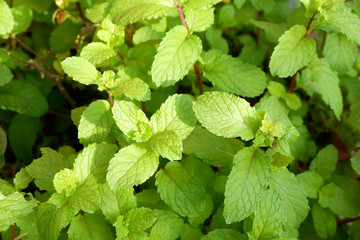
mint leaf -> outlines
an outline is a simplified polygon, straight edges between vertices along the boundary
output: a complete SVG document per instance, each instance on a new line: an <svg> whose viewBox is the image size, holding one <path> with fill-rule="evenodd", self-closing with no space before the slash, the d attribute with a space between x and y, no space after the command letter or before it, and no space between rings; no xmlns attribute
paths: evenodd
<svg viewBox="0 0 360 240"><path fill-rule="evenodd" d="M96 142L101 142L105 141L110 131L111 127L114 122L113 121L109 103L104 100L98 100L91 103L85 110L81 115L80 122L78 128L78 136L81 143L85 145Z"/></svg>
<svg viewBox="0 0 360 240"><path fill-rule="evenodd" d="M185 14L185 19L186 23L190 30L190 31L199 32L205 31L208 28L214 23L214 8L202 9L197 9L189 8L191 9L186 9Z"/></svg>
<svg viewBox="0 0 360 240"><path fill-rule="evenodd" d="M251 239L276 239L281 236L281 234L283 231L283 226L286 221L286 213L284 208L282 204L283 204L278 193L272 190L267 190L256 208L254 212L255 217L254 218L252 230L248 234Z"/></svg>
<svg viewBox="0 0 360 240"><path fill-rule="evenodd" d="M74 171L67 168L66 168L62 170L61 170L55 174L53 181L55 190L59 193L62 194L63 194L67 197L68 197L74 193L77 187L77 183Z"/></svg>
<svg viewBox="0 0 360 240"><path fill-rule="evenodd" d="M360 174L360 151L357 151L355 155L355 156L350 159L351 161L351 165L352 167L359 176Z"/></svg>
<svg viewBox="0 0 360 240"><path fill-rule="evenodd" d="M311 162L310 169L310 170L315 172L317 173L325 180L329 179L332 173L336 168L336 166L338 159L338 152L336 148L332 145L329 145L319 151L315 159Z"/></svg>
<svg viewBox="0 0 360 240"><path fill-rule="evenodd" d="M21 168L21 169L15 176L13 182L16 189L21 190L27 188L30 183L33 179L28 173L25 168Z"/></svg>
<svg viewBox="0 0 360 240"><path fill-rule="evenodd" d="M255 137L256 130L260 127L262 116L245 100L234 95L224 92L208 92L197 98L197 99L193 107L195 114L201 124L211 132L216 135L231 138L240 136L244 140L249 140Z"/></svg>
<svg viewBox="0 0 360 240"><path fill-rule="evenodd" d="M254 65L246 64L241 63L241 61L228 55L223 55L213 59L213 61L206 63L203 70L204 74L204 77L208 79L215 86L219 88L224 91L240 95L246 97L254 97L259 95L263 92L266 87L266 78L264 72L255 66Z"/></svg>
<svg viewBox="0 0 360 240"><path fill-rule="evenodd" d="M327 239L331 237L335 234L337 228L336 221L336 216L330 210L326 208L322 208L318 203L315 203L312 208L311 211L315 229L318 235L319 236L324 239Z"/></svg>
<svg viewBox="0 0 360 240"><path fill-rule="evenodd" d="M162 200L171 207L174 211L180 215L192 219L196 219L195 222L201 222L209 216L213 207L211 196L207 194L200 180L195 177L190 175L188 171L178 162L171 162L166 165L165 169L160 170L156 175L156 180L155 184Z"/></svg>
<svg viewBox="0 0 360 240"><path fill-rule="evenodd" d="M0 64L0 86L6 85L8 83L13 79L13 75L9 68L7 66Z"/></svg>
<svg viewBox="0 0 360 240"><path fill-rule="evenodd" d="M12 81L7 84L3 86L0 86L0 109L16 111L16 112L34 117L39 117L45 114L48 109L48 105L45 97L41 93L38 89L31 84L25 82L17 81Z"/></svg>
<svg viewBox="0 0 360 240"><path fill-rule="evenodd" d="M277 75L280 77L286 77L294 75L297 71L305 66L312 58L315 53L316 49L316 44L315 40L311 38L305 37L306 33L305 27L300 25L294 25L291 29L285 32L280 38L279 43L275 48L270 60L269 67L272 75Z"/></svg>
<svg viewBox="0 0 360 240"><path fill-rule="evenodd" d="M116 24L126 25L132 23L142 20L148 20L158 18L176 12L176 7L172 1L162 0L127 0L115 2L110 11L110 19Z"/></svg>
<svg viewBox="0 0 360 240"><path fill-rule="evenodd" d="M310 171L307 171L305 172L297 175L298 182L299 181L303 188L306 192L308 197L311 198L316 198L318 197L318 193L321 187L323 186L324 182L323 178L318 173Z"/></svg>
<svg viewBox="0 0 360 240"><path fill-rule="evenodd" d="M96 214L92 214L86 213L83 216L80 212L72 221L68 230L69 240L98 240L102 239L107 240L114 239L112 234L111 229L105 221L105 219L100 215Z"/></svg>
<svg viewBox="0 0 360 240"><path fill-rule="evenodd" d="M115 82L113 86L109 88L109 92L114 96L118 96L125 95L126 97L140 101L146 101L150 99L151 92L150 91L149 85L147 84L142 80L138 78L131 78L127 76L119 79L115 79Z"/></svg>
<svg viewBox="0 0 360 240"><path fill-rule="evenodd" d="M10 9L6 2L4 0L0 0L0 35L5 35L11 32L12 29L14 25L14 19Z"/></svg>
<svg viewBox="0 0 360 240"><path fill-rule="evenodd" d="M26 167L26 171L35 179L35 183L40 190L45 190L51 193L55 192L53 181L54 177L56 173L64 168L70 168L71 166L70 162L67 161L64 156L53 150L49 148L41 148L42 157L34 160L31 164Z"/></svg>
<svg viewBox="0 0 360 240"><path fill-rule="evenodd" d="M350 115L349 120L350 120L352 125L355 129L360 130L360 101L354 102L356 103L351 104L350 109Z"/></svg>
<svg viewBox="0 0 360 240"><path fill-rule="evenodd" d="M151 117L150 123L153 129L154 134L159 132L168 131L172 131L178 135L182 141L184 139L193 131L196 122L196 118L192 109L192 100L190 96L182 94L174 94L166 99L166 100L161 106Z"/></svg>
<svg viewBox="0 0 360 240"><path fill-rule="evenodd" d="M150 124L144 112L137 107L134 103L126 101L115 101L114 105L112 109L114 119L116 124L123 133L130 138L138 142L143 142L147 140L151 137L152 133L152 129Z"/></svg>
<svg viewBox="0 0 360 240"><path fill-rule="evenodd" d="M24 5L15 6L11 8L11 12L13 16L14 20L14 24L12 29L11 32L13 34L18 34L26 31L30 25L33 19L33 13L32 9L29 5L23 4Z"/></svg>
<svg viewBox="0 0 360 240"><path fill-rule="evenodd" d="M103 43L97 42L92 42L87 45L81 50L80 57L88 61L95 66L99 66L107 60L117 55L116 50L108 46Z"/></svg>
<svg viewBox="0 0 360 240"><path fill-rule="evenodd" d="M72 80L74 80L86 85L92 84L96 84L97 80L101 78L101 75L91 63L85 59L80 57L68 57L63 62L62 60L61 65L66 74L67 74L74 79Z"/></svg>
<svg viewBox="0 0 360 240"><path fill-rule="evenodd" d="M341 91L339 85L339 80L337 76L331 69L328 63L325 59L319 59L315 57L312 61L308 64L306 69L304 69L301 81L299 85L307 91L312 95L312 92L316 92L321 95L325 103L329 105L334 112L336 117L339 119L342 112L343 107L343 103Z"/></svg>
<svg viewBox="0 0 360 240"><path fill-rule="evenodd" d="M154 209L153 214L156 218L156 221L154 225L151 230L149 238L150 240L165 239L173 240L178 239L179 235L180 236L184 229L184 225L183 221L178 215L171 211L161 210Z"/></svg>
<svg viewBox="0 0 360 240"><path fill-rule="evenodd" d="M275 1L273 0L251 0L252 5L258 10L263 10L264 12L268 12L272 10L275 6Z"/></svg>
<svg viewBox="0 0 360 240"><path fill-rule="evenodd" d="M285 25L283 24L269 22L263 21L259 21L252 19L249 21L257 27L265 31L267 38L271 41L275 42L282 36L286 29Z"/></svg>
<svg viewBox="0 0 360 240"><path fill-rule="evenodd" d="M65 52L74 48L76 43L77 37L81 29L81 24L80 22L76 22L72 20L70 18L63 22L59 25L51 32L49 40L50 46L56 53L61 53ZM60 42L59 39L63 39Z"/></svg>
<svg viewBox="0 0 360 240"><path fill-rule="evenodd" d="M328 61L331 68L336 71L340 74L344 74L348 72L353 65L357 54L357 44L347 39L347 37L341 34L331 33L326 37L326 40L323 51L325 59Z"/></svg>
<svg viewBox="0 0 360 240"><path fill-rule="evenodd" d="M178 135L172 131L162 131L164 132L159 132L154 134L148 142L148 143L153 150L163 157L168 159L171 160L180 160L182 157L182 149L183 151L182 141Z"/></svg>
<svg viewBox="0 0 360 240"><path fill-rule="evenodd" d="M283 206L287 216L286 229L291 229L299 227L300 223L304 220L307 215L309 210L308 201L306 197L306 193L296 178L294 174L285 169L282 170L277 172L273 172L270 177L270 189L276 191L280 196L281 201L283 202Z"/></svg>
<svg viewBox="0 0 360 240"><path fill-rule="evenodd" d="M227 224L234 222L241 221L247 217L253 212L255 207L259 202L266 189L270 172L270 161L262 150L251 147L246 147L239 151L234 158L234 166L229 176L229 178L226 184L224 206L224 216Z"/></svg>
<svg viewBox="0 0 360 240"><path fill-rule="evenodd" d="M34 199L27 201L22 194L18 192L14 192L7 195L4 193L0 192L0 231L5 231L9 226L29 213L33 210L33 208L37 206L37 201Z"/></svg>
<svg viewBox="0 0 360 240"><path fill-rule="evenodd" d="M205 162L211 165L219 167L224 166L231 166L233 159L235 155L240 149L244 147L243 142L237 139L229 139L217 136L211 133L206 129L199 126L196 126L192 133L185 139L183 143L184 147L184 154L194 154Z"/></svg>
<svg viewBox="0 0 360 240"><path fill-rule="evenodd" d="M232 229L217 229L215 230L210 232L206 235L201 238L201 240L245 240L248 238L244 235L243 235L239 232Z"/></svg>
<svg viewBox="0 0 360 240"><path fill-rule="evenodd" d="M106 178L109 185L110 189L114 190L122 188L129 188L135 185L141 184L151 177L156 170L158 166L158 155L152 151L147 150L138 145L134 144L121 149L111 160Z"/></svg>
<svg viewBox="0 0 360 240"><path fill-rule="evenodd" d="M170 30L166 35L160 44L152 66L151 75L152 73L152 79L156 85L164 87L173 85L187 74L193 65L198 59L202 50L202 43L199 37L195 35L190 35L187 29L183 25L178 25Z"/></svg>
<svg viewBox="0 0 360 240"><path fill-rule="evenodd" d="M121 45L124 41L125 36L124 27L123 25L115 25L109 18L105 18L102 22L101 25L102 29L101 29L97 32L97 36L103 41L110 47L116 47ZM107 9L109 12L111 8L112 9L114 1L110 1L110 3ZM96 3L93 5L96 6Z"/></svg>
<svg viewBox="0 0 360 240"><path fill-rule="evenodd" d="M185 228L182 233L181 236L181 240L194 239L200 239L203 235L203 234L199 228L197 228L193 227L188 224L185 224Z"/></svg>
<svg viewBox="0 0 360 240"><path fill-rule="evenodd" d="M185 1L184 7L188 8L197 9L206 9L211 7L216 4L222 1L220 0L204 0L200 1L194 0L185 0L184 3Z"/></svg>

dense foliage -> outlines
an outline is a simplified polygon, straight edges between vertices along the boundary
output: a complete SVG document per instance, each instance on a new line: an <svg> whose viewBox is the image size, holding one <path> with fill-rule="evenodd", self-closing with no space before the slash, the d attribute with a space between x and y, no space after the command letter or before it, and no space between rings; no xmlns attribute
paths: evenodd
<svg viewBox="0 0 360 240"><path fill-rule="evenodd" d="M360 41L360 1L328 0L109 0L0 0L0 174L0 230L2 239L71 239L193 240L290 239L360 239L360 152L360 58L358 52Z"/></svg>

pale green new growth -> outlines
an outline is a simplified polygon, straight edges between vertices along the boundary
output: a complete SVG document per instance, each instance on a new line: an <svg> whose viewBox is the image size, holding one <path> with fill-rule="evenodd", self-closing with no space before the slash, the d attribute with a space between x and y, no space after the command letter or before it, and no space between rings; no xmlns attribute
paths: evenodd
<svg viewBox="0 0 360 240"><path fill-rule="evenodd" d="M153 63L151 72L152 78L156 85L164 87L174 85L178 81L182 79L189 71L193 65L198 59L202 50L202 43L199 37L195 35L190 35L187 29L183 25L178 25L169 31L163 39L159 46L158 51L156 55Z"/></svg>
<svg viewBox="0 0 360 240"><path fill-rule="evenodd" d="M116 101L112 109L114 119L116 124L123 133L130 138L138 142L143 142L147 140L151 137L153 131L151 126L144 112L137 107L134 103L126 101Z"/></svg>
<svg viewBox="0 0 360 240"><path fill-rule="evenodd" d="M118 96L125 95L126 97L140 101L146 101L150 99L151 94L150 89L148 84L147 84L142 80L138 78L137 78L124 77L119 79L115 79L113 86L109 87L109 92L114 96Z"/></svg>
<svg viewBox="0 0 360 240"><path fill-rule="evenodd" d="M224 216L227 224L243 220L251 214L265 192L269 180L270 170L270 162L263 151L261 149L257 149L253 147L248 147L239 151L234 158L234 162L235 166L233 167L226 185L224 206Z"/></svg>
<svg viewBox="0 0 360 240"><path fill-rule="evenodd" d="M14 24L14 19L10 9L6 2L4 0L0 0L0 35L5 35L9 33L10 33L13 28Z"/></svg>
<svg viewBox="0 0 360 240"><path fill-rule="evenodd" d="M286 77L294 75L297 71L305 66L312 58L316 51L316 43L314 39L305 36L306 34L306 30L304 26L298 25L294 25L291 29L285 32L279 39L279 44L275 48L270 61L269 65L272 75L276 75L280 77Z"/></svg>
<svg viewBox="0 0 360 240"><path fill-rule="evenodd" d="M110 131L111 127L114 122L111 114L110 105L107 101L103 100L98 100L91 103L85 110L81 115L80 122L78 128L78 136L81 143L85 145L96 142L101 142L105 141Z"/></svg>
<svg viewBox="0 0 360 240"><path fill-rule="evenodd" d="M16 189L21 190L27 188L30 183L33 179L26 170L25 168L21 168L21 169L15 176L13 182Z"/></svg>
<svg viewBox="0 0 360 240"><path fill-rule="evenodd" d="M98 42L94 42L85 46L82 50L79 56L85 59L95 66L99 66L100 65L107 60L117 55L116 50L108 46L103 43Z"/></svg>
<svg viewBox="0 0 360 240"><path fill-rule="evenodd" d="M158 166L158 155L151 150L147 150L139 146L134 144L121 149L110 161L107 174L106 179L109 185L110 189L115 190L123 188L129 188L135 185L140 184L144 182L153 175L156 170Z"/></svg>
<svg viewBox="0 0 360 240"><path fill-rule="evenodd" d="M148 142L152 149L156 152L163 157L168 159L171 160L180 160L182 157L182 151L183 149L182 140L175 132L166 130L166 131L155 133Z"/></svg>
<svg viewBox="0 0 360 240"><path fill-rule="evenodd" d="M65 59L65 60L61 62L61 65L66 74L67 74L74 79L73 80L77 81L85 85L94 84L96 84L99 79L101 78L101 74L97 70L90 62L83 58L79 57L70 57Z"/></svg>
<svg viewBox="0 0 360 240"><path fill-rule="evenodd" d="M74 171L66 168L56 173L53 180L54 186L55 189L58 193L63 194L67 197L68 197L74 193L77 187L77 183Z"/></svg>
<svg viewBox="0 0 360 240"><path fill-rule="evenodd" d="M262 116L245 100L234 95L224 92L208 92L197 98L197 99L193 107L195 114L201 124L211 132L216 135L231 138L240 136L244 140L249 140L254 138L256 132L261 125Z"/></svg>

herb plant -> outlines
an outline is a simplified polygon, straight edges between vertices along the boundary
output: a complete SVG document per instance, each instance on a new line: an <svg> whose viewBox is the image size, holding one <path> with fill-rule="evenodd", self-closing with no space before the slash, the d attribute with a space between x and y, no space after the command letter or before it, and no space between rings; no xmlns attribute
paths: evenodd
<svg viewBox="0 0 360 240"><path fill-rule="evenodd" d="M111 0L0 0L0 172L0 230L2 239L80 239L184 240L299 239L360 239L360 185L358 181L360 173L360 90L360 60L358 52L360 41L360 1L328 0Z"/></svg>

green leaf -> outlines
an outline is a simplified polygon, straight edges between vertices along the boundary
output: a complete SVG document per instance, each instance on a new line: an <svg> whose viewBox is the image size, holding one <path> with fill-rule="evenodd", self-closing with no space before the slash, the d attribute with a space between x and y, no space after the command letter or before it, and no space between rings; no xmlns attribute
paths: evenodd
<svg viewBox="0 0 360 240"><path fill-rule="evenodd" d="M353 65L357 54L357 44L347 39L345 35L333 33L329 33L326 38L326 40L323 51L325 59L328 61L331 68L336 71L340 74L344 74L348 72Z"/></svg>
<svg viewBox="0 0 360 240"><path fill-rule="evenodd" d="M185 1L184 7L194 9L206 9L211 7L216 4L222 1L220 0L204 0L200 1L196 0L185 0L184 3Z"/></svg>
<svg viewBox="0 0 360 240"><path fill-rule="evenodd" d="M198 97L193 107L196 116L201 124L211 132L216 135L231 138L240 136L244 140L249 140L254 138L256 132L260 126L262 117L247 101L234 95L224 92L209 92Z"/></svg>
<svg viewBox="0 0 360 240"><path fill-rule="evenodd" d="M266 87L267 83L266 77L264 72L255 66L250 64L244 64L238 59L232 57L228 55L223 55L219 57L213 58L213 60L205 65L203 71L205 79L206 78L215 86L219 88L224 91L232 93L246 97L255 97L259 95L263 92Z"/></svg>
<svg viewBox="0 0 360 240"><path fill-rule="evenodd" d="M94 213L98 211L100 207L100 197L98 189L99 188L99 184L97 180L94 175L89 175L84 182L81 183L75 190L70 197L69 202L70 200L70 205L79 210L82 210L89 213Z"/></svg>
<svg viewBox="0 0 360 240"><path fill-rule="evenodd" d="M263 21L259 21L252 19L250 19L250 22L260 29L264 30L269 40L275 42L282 36L286 29L286 26L283 24L274 23L270 22Z"/></svg>
<svg viewBox="0 0 360 240"><path fill-rule="evenodd" d="M338 160L338 152L336 148L332 145L329 145L319 151L315 159L311 162L310 169L312 171L317 173L325 180L326 180L331 177L332 172L336 169L336 165Z"/></svg>
<svg viewBox="0 0 360 240"><path fill-rule="evenodd" d="M91 103L85 110L82 114L78 128L78 136L82 144L87 145L91 143L97 142L99 143L105 141L110 131L111 127L114 122L113 121L111 112L110 105L108 101L102 100L98 100Z"/></svg>
<svg viewBox="0 0 360 240"><path fill-rule="evenodd" d="M351 201L349 199L346 195L344 191L333 183L330 183L320 189L319 194L319 201L320 205L324 208L330 208L335 214L340 215L347 217L351 217L359 213L360 212L360 208Z"/></svg>
<svg viewBox="0 0 360 240"><path fill-rule="evenodd" d="M162 200L172 208L177 213L182 216L192 219L196 219L195 221L200 223L210 216L213 206L211 196L207 194L200 180L192 175L178 162L169 162L164 169L163 169L156 174L156 180L155 184Z"/></svg>
<svg viewBox="0 0 360 240"><path fill-rule="evenodd" d="M256 65L261 67L265 59L268 49L266 45L259 45L257 44L255 39L249 35L243 35L239 37L239 43L243 45L240 53L237 58L244 62L245 63ZM248 65L251 66L253 65Z"/></svg>
<svg viewBox="0 0 360 240"><path fill-rule="evenodd" d="M356 130L360 131L360 101L358 101L354 103L350 106L350 115L349 120L350 120L352 125Z"/></svg>
<svg viewBox="0 0 360 240"><path fill-rule="evenodd" d="M103 217L97 214L92 214L86 213L82 216L80 212L72 221L69 228L68 233L69 240L109 240L114 239L110 228Z"/></svg>
<svg viewBox="0 0 360 240"><path fill-rule="evenodd" d="M149 238L151 240L156 240L160 239L173 240L178 239L179 235L180 236L184 229L184 225L183 221L178 215L171 211L161 210L154 209L153 213L156 218L156 221L154 225L151 230Z"/></svg>
<svg viewBox="0 0 360 240"><path fill-rule="evenodd" d="M294 174L289 172L286 168L280 171L271 173L269 188L277 192L280 196L281 201L283 202L283 206L287 216L286 225L286 229L291 229L298 228L301 222L303 222L307 215L309 210L308 201L306 197L306 193L296 178Z"/></svg>
<svg viewBox="0 0 360 240"><path fill-rule="evenodd" d="M37 206L37 201L34 199L27 201L22 194L18 192L14 192L7 195L4 195L1 191L0 194L0 231L5 231L9 226L29 213L33 210L33 208Z"/></svg>
<svg viewBox="0 0 360 240"><path fill-rule="evenodd" d="M117 55L116 50L108 46L103 43L97 42L92 42L87 45L81 50L80 57L88 61L95 66L99 66L107 60Z"/></svg>
<svg viewBox="0 0 360 240"><path fill-rule="evenodd" d="M127 213L125 214L125 218L124 218L130 231L139 230L145 230L149 228L155 223L156 219L154 215L153 210L148 208L134 208Z"/></svg>
<svg viewBox="0 0 360 240"><path fill-rule="evenodd" d="M214 23L214 8L211 8L207 9L186 9L185 14L185 20L187 25L190 30L190 31L199 32L205 31L208 28Z"/></svg>
<svg viewBox="0 0 360 240"><path fill-rule="evenodd" d="M323 178L318 173L310 171L307 171L303 173L297 175L297 178L300 183L305 191L307 192L307 196L310 198L316 198L318 197L318 193L321 187L323 186L324 182Z"/></svg>
<svg viewBox="0 0 360 240"><path fill-rule="evenodd" d="M339 80L337 76L331 69L327 61L323 59L314 58L307 66L302 73L303 73L301 81L299 85L307 91L312 95L312 92L316 92L321 95L325 103L329 105L334 112L336 117L339 119L342 112L343 106L343 102L342 97L341 90L339 86Z"/></svg>
<svg viewBox="0 0 360 240"><path fill-rule="evenodd" d="M71 119L76 127L78 127L79 126L82 113L86 110L87 106L80 106L82 107L78 107L71 110Z"/></svg>
<svg viewBox="0 0 360 240"><path fill-rule="evenodd" d="M16 112L34 117L39 117L43 115L47 112L48 108L47 102L45 98L38 89L31 84L25 82L17 81L12 81L7 84L3 86L0 86L0 109L16 111Z"/></svg>
<svg viewBox="0 0 360 240"><path fill-rule="evenodd" d="M346 35L350 39L360 45L360 17L350 11L352 10L344 5L342 1L338 1L340 2L331 7L327 8L321 8L319 11L322 17L320 20L334 27L342 33Z"/></svg>
<svg viewBox="0 0 360 240"><path fill-rule="evenodd" d="M184 154L194 154L205 162L211 165L219 167L224 166L231 166L232 164L233 158L238 151L244 147L243 142L237 139L229 139L217 136L211 133L206 129L199 126L196 126L193 132L185 139L183 143L184 147Z"/></svg>
<svg viewBox="0 0 360 240"><path fill-rule="evenodd" d="M112 109L114 119L116 124L121 131L128 137L138 142L143 142L148 140L151 136L153 131L149 122L144 112L137 107L134 103L126 101L115 101L114 105Z"/></svg>
<svg viewBox="0 0 360 240"><path fill-rule="evenodd" d="M34 160L31 164L26 167L26 171L35 179L35 183L40 190L45 190L51 193L55 192L53 181L55 174L59 171L65 168L70 168L71 166L70 162L67 161L64 156L53 150L49 148L41 148L42 157Z"/></svg>
<svg viewBox="0 0 360 240"><path fill-rule="evenodd" d="M200 239L203 235L203 234L199 228L192 227L191 225L187 224L185 224L185 228L182 233L181 236L181 240L194 239Z"/></svg>
<svg viewBox="0 0 360 240"><path fill-rule="evenodd" d="M77 187L77 183L74 171L67 168L66 168L62 170L61 170L55 174L53 181L55 190L57 191L57 193L63 194L67 197L68 197L74 193Z"/></svg>
<svg viewBox="0 0 360 240"><path fill-rule="evenodd" d="M105 18L101 25L102 29L101 29L97 32L97 36L103 41L110 47L117 47L124 43L125 35L124 26L122 25L115 25L109 18ZM112 5L114 1L112 0L113 1L108 1L106 2L110 2L108 10L112 9Z"/></svg>
<svg viewBox="0 0 360 240"><path fill-rule="evenodd" d="M272 10L275 6L276 5L274 0L251 0L252 5L258 10L263 10L264 12L268 12Z"/></svg>
<svg viewBox="0 0 360 240"><path fill-rule="evenodd" d="M168 159L171 160L179 160L182 158L182 154L183 148L182 141L178 135L172 131L162 131L164 132L159 132L154 134L151 138L148 143L153 150L163 157Z"/></svg>
<svg viewBox="0 0 360 240"><path fill-rule="evenodd" d="M316 41L312 38L306 37L306 30L304 26L298 25L294 25L291 29L287 31L281 36L279 40L279 44L275 47L274 51L271 57L269 65L271 74L276 75L283 78L294 75L297 71L305 66L312 58L315 53L316 49Z"/></svg>
<svg viewBox="0 0 360 240"><path fill-rule="evenodd" d="M239 232L232 229L217 229L215 230L210 232L206 235L201 238L201 240L245 240L247 239L245 235L243 235Z"/></svg>
<svg viewBox="0 0 360 240"><path fill-rule="evenodd" d="M359 176L360 174L360 151L357 151L355 155L355 156L350 159L351 161L351 165L352 167Z"/></svg>
<svg viewBox="0 0 360 240"><path fill-rule="evenodd" d="M51 33L49 41L50 45L50 46L55 52L59 52L60 53L65 52L75 47L77 37L80 32L81 24L73 22L73 21L69 19L57 26ZM61 41L58 40L61 39Z"/></svg>
<svg viewBox="0 0 360 240"><path fill-rule="evenodd" d="M109 185L110 189L114 190L124 188L129 188L140 184L144 182L153 175L156 170L158 166L158 155L152 151L147 150L138 145L134 144L121 149L110 162L106 179Z"/></svg>
<svg viewBox="0 0 360 240"><path fill-rule="evenodd" d="M14 25L14 19L10 9L6 2L4 0L0 0L0 35L5 35L11 32L12 29Z"/></svg>
<svg viewBox="0 0 360 240"><path fill-rule="evenodd" d="M170 30L163 39L159 46L158 51L156 55L153 63L151 72L152 78L156 85L164 87L173 85L187 74L194 64L198 59L202 50L202 43L199 37L195 35L190 35L187 29L183 25L178 25Z"/></svg>
<svg viewBox="0 0 360 240"><path fill-rule="evenodd" d="M41 123L40 119L31 117L25 115L17 114L13 119L9 128L8 133L9 140L10 146L13 151L17 157L26 162L30 162L33 158L33 147L36 141L39 132L41 128Z"/></svg>
<svg viewBox="0 0 360 240"><path fill-rule="evenodd" d="M64 71L74 80L86 85L92 84L96 84L99 78L100 80L101 76L101 75L91 63L85 59L80 57L69 57L60 63Z"/></svg>
<svg viewBox="0 0 360 240"><path fill-rule="evenodd" d="M150 99L151 92L150 91L149 85L147 84L142 80L138 78L135 78L125 77L120 79L116 79L114 84L115 85L108 89L112 96L116 96L125 95L126 97L140 101L146 101Z"/></svg>
<svg viewBox="0 0 360 240"><path fill-rule="evenodd" d="M170 96L152 116L150 122L153 129L154 134L159 132L168 131L172 131L178 135L182 141L191 133L195 126L196 118L192 109L192 100L190 96L183 94L175 94Z"/></svg>
<svg viewBox="0 0 360 240"><path fill-rule="evenodd" d="M146 207L156 209L167 209L168 207L161 199L159 195L156 190L157 189L145 189L138 193L136 195L136 200L139 208L140 207Z"/></svg>
<svg viewBox="0 0 360 240"><path fill-rule="evenodd" d="M13 79L13 75L9 68L7 66L0 64L0 86L6 85L8 83Z"/></svg>
<svg viewBox="0 0 360 240"><path fill-rule="evenodd" d="M35 211L31 211L30 213L25 216L22 216L21 219L17 220L16 223L17 227L18 227L25 233L23 234L28 233L28 235L24 239L28 238L30 240L36 240L40 239L38 231L36 224L37 216L36 218L36 213Z"/></svg>
<svg viewBox="0 0 360 240"><path fill-rule="evenodd" d="M313 220L316 232L322 239L327 239L331 237L335 234L337 227L336 216L330 210L326 208L322 208L318 203L315 203L311 210Z"/></svg>
<svg viewBox="0 0 360 240"><path fill-rule="evenodd" d="M286 221L286 212L282 204L283 204L280 198L279 194L272 190L267 190L256 208L254 212L255 217L253 223L252 231L248 233L250 239L276 239L281 236L281 234L283 231L283 226Z"/></svg>
<svg viewBox="0 0 360 240"><path fill-rule="evenodd" d="M237 22L235 19L235 8L233 5L227 4L221 7L219 12L218 13L218 23L220 26L220 28L234 27L237 23Z"/></svg>
<svg viewBox="0 0 360 240"><path fill-rule="evenodd" d="M11 31L12 34L18 34L26 31L30 25L32 21L33 17L33 12L30 6L25 4L24 5L14 6L15 7L11 8L11 12L13 16L14 20L14 25Z"/></svg>
<svg viewBox="0 0 360 240"><path fill-rule="evenodd" d="M353 222L349 228L348 233L353 239L357 239L360 238L360 233L359 228L360 230L360 220L357 220Z"/></svg>
<svg viewBox="0 0 360 240"><path fill-rule="evenodd" d="M237 9L241 9L241 8L245 2L245 0L235 0L233 1L234 3L237 8Z"/></svg>
<svg viewBox="0 0 360 240"><path fill-rule="evenodd" d="M110 11L110 19L116 24L126 25L132 23L142 20L147 20L154 19L174 13L176 9L174 2L165 0L122 0L120 1L116 1L112 7Z"/></svg>
<svg viewBox="0 0 360 240"><path fill-rule="evenodd" d="M227 224L234 222L241 221L251 214L256 206L260 201L262 196L265 192L269 180L270 170L270 161L262 150L251 147L246 147L239 151L234 158L234 167L233 167L226 185L224 206L224 216Z"/></svg>
<svg viewBox="0 0 360 240"><path fill-rule="evenodd" d="M137 203L133 188L114 190L110 189L107 182L98 188L100 199L100 207L103 213L106 218L110 223L114 223L119 215L123 215L130 210L136 207Z"/></svg>
<svg viewBox="0 0 360 240"><path fill-rule="evenodd" d="M38 230L40 239L57 240L61 230L68 225L75 216L78 210L72 207L66 199L63 199L57 195L53 195L51 200L57 205L55 205L50 202L46 202L39 205L37 213L37 218L36 223Z"/></svg>
<svg viewBox="0 0 360 240"><path fill-rule="evenodd" d="M21 190L27 188L30 183L33 179L28 173L25 168L21 168L21 169L15 176L13 180L14 185L16 189Z"/></svg>
<svg viewBox="0 0 360 240"><path fill-rule="evenodd" d="M228 54L229 50L229 47L227 41L222 35L222 30L218 28L212 27L206 30L206 39L209 43L212 49L214 49L219 50L225 54Z"/></svg>

